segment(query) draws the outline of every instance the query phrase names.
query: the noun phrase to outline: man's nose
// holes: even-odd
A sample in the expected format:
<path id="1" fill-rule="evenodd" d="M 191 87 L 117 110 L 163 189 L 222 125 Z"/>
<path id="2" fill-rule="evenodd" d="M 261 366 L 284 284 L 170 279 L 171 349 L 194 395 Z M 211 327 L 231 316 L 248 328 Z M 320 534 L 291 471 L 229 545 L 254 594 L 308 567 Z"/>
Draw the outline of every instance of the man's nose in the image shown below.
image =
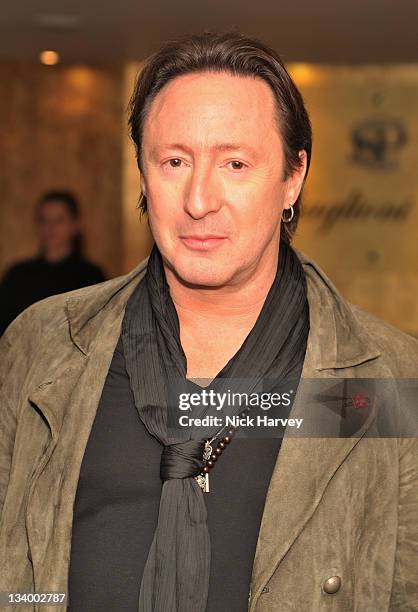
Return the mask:
<path id="1" fill-rule="evenodd" d="M 196 219 L 203 218 L 210 212 L 216 212 L 221 207 L 221 195 L 219 187 L 217 184 L 216 178 L 210 168 L 199 168 L 195 167 L 192 172 L 184 195 L 184 210 L 192 217 Z"/>

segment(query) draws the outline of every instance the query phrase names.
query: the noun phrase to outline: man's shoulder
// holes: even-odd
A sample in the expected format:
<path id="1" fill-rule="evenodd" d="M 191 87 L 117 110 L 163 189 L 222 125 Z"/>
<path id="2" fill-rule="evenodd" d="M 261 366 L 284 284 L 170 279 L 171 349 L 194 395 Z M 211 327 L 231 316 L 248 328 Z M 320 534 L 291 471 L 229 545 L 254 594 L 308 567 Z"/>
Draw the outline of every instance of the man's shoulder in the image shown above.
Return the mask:
<path id="1" fill-rule="evenodd" d="M 125 287 L 134 286 L 143 276 L 147 266 L 148 258 L 144 258 L 129 272 L 107 280 L 45 298 L 33 304 L 24 310 L 8 327 L 0 339 L 0 358 L 3 351 L 12 345 L 21 348 L 25 341 L 30 338 L 32 346 L 36 339 L 44 343 L 49 339 L 57 346 L 61 339 L 69 340 L 69 320 L 70 316 L 80 328 L 93 318 L 115 298 L 116 302 L 123 305 L 126 300 Z M 62 336 L 58 333 L 62 331 Z"/>
<path id="2" fill-rule="evenodd" d="M 14 320 L 8 327 L 0 340 L 1 344 L 13 345 L 18 342 L 20 343 L 25 342 L 25 336 L 35 336 L 39 337 L 49 331 L 56 332 L 63 325 L 67 325 L 67 308 L 68 302 L 73 300 L 82 302 L 87 299 L 94 300 L 95 294 L 99 295 L 106 286 L 111 294 L 112 287 L 118 279 L 113 279 L 51 296 L 38 301 L 28 307 L 21 313 Z"/>
<path id="3" fill-rule="evenodd" d="M 348 302 L 350 308 L 360 325 L 364 328 L 368 335 L 381 352 L 382 357 L 384 357 L 399 377 L 418 377 L 418 339 L 392 325 L 358 306 Z"/>
<path id="4" fill-rule="evenodd" d="M 339 291 L 318 263 L 299 249 L 295 249 L 307 275 L 308 283 L 312 291 L 313 300 L 320 302 L 324 301 L 330 305 L 336 318 L 339 322 L 342 331 L 341 336 L 344 342 L 351 343 L 354 336 L 356 337 L 355 347 L 363 346 L 366 352 L 367 347 L 375 349 L 380 353 L 382 359 L 393 376 L 403 378 L 418 378 L 418 339 L 404 332 L 360 307 L 348 301 Z"/>

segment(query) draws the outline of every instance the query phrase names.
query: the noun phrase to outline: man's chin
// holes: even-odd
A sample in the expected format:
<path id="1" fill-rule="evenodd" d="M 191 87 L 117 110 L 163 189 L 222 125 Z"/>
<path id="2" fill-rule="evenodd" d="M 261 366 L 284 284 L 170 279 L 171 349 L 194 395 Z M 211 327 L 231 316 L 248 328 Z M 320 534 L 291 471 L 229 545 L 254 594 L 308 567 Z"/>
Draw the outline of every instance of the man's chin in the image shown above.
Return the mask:
<path id="1" fill-rule="evenodd" d="M 172 268 L 179 281 L 188 286 L 193 287 L 210 287 L 214 288 L 223 286 L 231 280 L 232 273 L 225 264 L 217 264 L 214 262 L 203 262 L 197 263 L 195 259 L 193 263 L 189 262 L 176 262 L 176 266 Z"/>

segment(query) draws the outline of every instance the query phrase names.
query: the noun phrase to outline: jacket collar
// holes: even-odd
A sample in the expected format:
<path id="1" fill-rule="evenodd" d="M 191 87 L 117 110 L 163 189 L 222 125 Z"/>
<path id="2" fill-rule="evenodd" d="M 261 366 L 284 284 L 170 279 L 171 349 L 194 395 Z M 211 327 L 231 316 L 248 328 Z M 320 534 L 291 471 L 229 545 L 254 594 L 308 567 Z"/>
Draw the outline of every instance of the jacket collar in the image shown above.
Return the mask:
<path id="1" fill-rule="evenodd" d="M 123 311 L 130 296 L 145 274 L 149 257 L 143 260 L 132 270 L 127 274 L 96 285 L 86 287 L 71 293 L 66 302 L 65 309 L 69 325 L 71 340 L 86 356 L 91 352 L 96 334 L 102 324 L 102 319 L 108 311 L 112 311 L 114 315 Z"/>
<path id="2" fill-rule="evenodd" d="M 337 369 L 355 366 L 380 356 L 380 352 L 374 341 L 363 324 L 356 318 L 350 303 L 346 301 L 322 269 L 311 259 L 302 252 L 295 249 L 305 271 L 308 287 L 308 299 L 310 311 L 310 331 L 309 345 L 311 355 L 315 358 L 314 366 L 316 370 Z"/>
<path id="3" fill-rule="evenodd" d="M 380 352 L 365 328 L 356 318 L 353 311 L 321 268 L 311 259 L 298 249 L 294 249 L 302 264 L 307 278 L 310 319 L 310 332 L 308 342 L 309 353 L 313 358 L 312 367 L 317 370 L 344 368 L 357 365 L 379 356 Z M 106 312 L 112 311 L 113 315 L 122 314 L 130 295 L 145 274 L 148 257 L 127 274 L 103 283 L 74 292 L 68 297 L 65 308 L 69 323 L 71 338 L 75 345 L 87 356 L 91 350 L 97 333 L 103 323 Z"/>

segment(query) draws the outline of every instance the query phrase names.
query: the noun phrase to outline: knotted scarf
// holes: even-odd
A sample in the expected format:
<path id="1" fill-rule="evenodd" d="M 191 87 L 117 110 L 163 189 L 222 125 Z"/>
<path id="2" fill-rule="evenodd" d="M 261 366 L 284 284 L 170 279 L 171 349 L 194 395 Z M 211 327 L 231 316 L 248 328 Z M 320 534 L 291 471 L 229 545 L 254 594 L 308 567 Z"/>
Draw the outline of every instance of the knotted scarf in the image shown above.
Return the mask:
<path id="1" fill-rule="evenodd" d="M 170 390 L 183 381 L 186 385 L 187 361 L 181 344 L 179 321 L 166 278 L 162 258 L 158 248 L 154 246 L 150 255 L 145 275 L 128 300 L 122 325 L 122 338 L 127 370 L 137 410 L 146 428 L 162 444 L 161 477 L 163 482 L 157 526 L 142 578 L 139 599 L 139 612 L 205 612 L 208 592 L 211 553 L 204 493 L 194 478 L 203 468 L 203 440 L 215 435 L 216 428 L 192 427 L 176 431 L 168 427 L 168 418 Z M 280 379 L 290 378 L 299 380 L 303 364 L 309 329 L 309 314 L 305 276 L 300 261 L 292 248 L 281 240 L 277 272 L 256 322 L 238 351 L 222 370 L 215 381 L 219 388 L 227 390 L 228 380 L 237 379 L 244 381 L 240 391 L 250 393 L 263 378 Z M 193 409 L 193 417 L 205 416 L 205 407 Z"/>

